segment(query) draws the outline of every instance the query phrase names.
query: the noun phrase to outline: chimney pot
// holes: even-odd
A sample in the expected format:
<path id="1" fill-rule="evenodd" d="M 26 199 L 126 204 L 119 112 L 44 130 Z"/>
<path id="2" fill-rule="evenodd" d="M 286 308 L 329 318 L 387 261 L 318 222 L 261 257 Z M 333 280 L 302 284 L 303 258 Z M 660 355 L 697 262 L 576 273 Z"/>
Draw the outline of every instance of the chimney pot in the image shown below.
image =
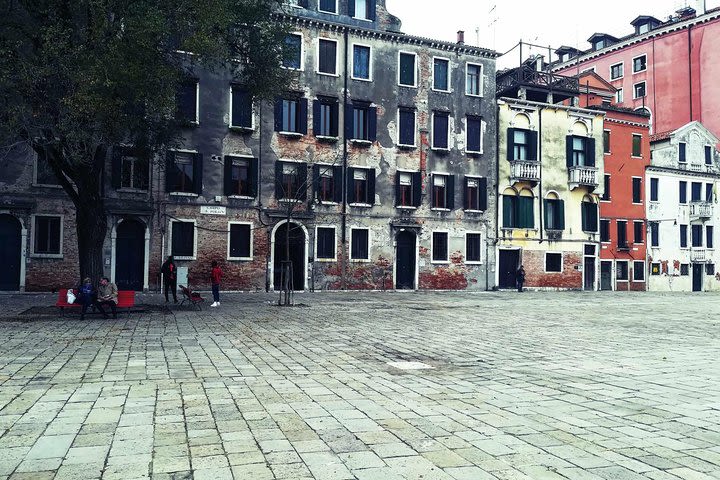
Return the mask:
<path id="1" fill-rule="evenodd" d="M 459 30 L 457 33 L 457 44 L 464 44 L 465 42 L 465 34 L 464 30 Z"/>

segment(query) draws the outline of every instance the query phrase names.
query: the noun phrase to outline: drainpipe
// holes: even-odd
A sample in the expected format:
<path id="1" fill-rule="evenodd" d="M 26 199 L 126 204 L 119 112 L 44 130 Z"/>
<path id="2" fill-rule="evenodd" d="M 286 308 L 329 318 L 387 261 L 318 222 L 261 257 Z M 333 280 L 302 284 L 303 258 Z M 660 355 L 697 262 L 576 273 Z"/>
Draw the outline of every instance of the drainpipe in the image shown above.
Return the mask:
<path id="1" fill-rule="evenodd" d="M 500 199 L 499 190 L 499 167 L 500 157 L 499 153 L 500 121 L 500 107 L 496 100 L 495 104 L 496 112 L 496 132 L 495 139 L 496 151 L 495 174 L 495 198 L 496 202 L 495 211 L 495 237 L 494 241 L 495 253 L 495 271 L 497 272 L 499 261 L 498 249 L 497 247 L 499 240 L 499 221 L 500 223 L 499 214 Z M 499 285 L 494 285 L 495 289 L 497 289 Z"/>
<path id="2" fill-rule="evenodd" d="M 348 149 L 348 139 L 344 128 L 342 129 L 343 141 L 343 146 L 342 185 L 342 193 L 341 236 L 341 240 L 343 251 L 341 258 L 342 263 L 341 268 L 341 290 L 347 290 L 347 260 L 349 253 L 347 246 L 347 198 L 348 194 L 347 189 Z M 343 106 L 343 117 L 345 122 L 349 120 L 344 117 L 347 111 L 348 99 L 348 64 L 349 48 L 348 44 L 349 40 L 348 30 L 346 27 L 343 34 L 344 44 L 344 67 L 343 71 L 344 79 Z"/>
<path id="3" fill-rule="evenodd" d="M 689 104 L 690 122 L 692 122 L 694 117 L 693 114 L 693 88 L 692 65 L 692 36 L 691 38 L 692 25 L 688 25 L 688 62 L 689 84 Z"/>
<path id="4" fill-rule="evenodd" d="M 542 113 L 543 109 L 541 107 L 538 111 L 539 120 L 538 123 L 538 153 L 537 151 L 539 166 L 539 212 L 540 238 L 539 243 L 542 243 L 544 238 L 544 226 L 543 203 L 542 173 Z"/>

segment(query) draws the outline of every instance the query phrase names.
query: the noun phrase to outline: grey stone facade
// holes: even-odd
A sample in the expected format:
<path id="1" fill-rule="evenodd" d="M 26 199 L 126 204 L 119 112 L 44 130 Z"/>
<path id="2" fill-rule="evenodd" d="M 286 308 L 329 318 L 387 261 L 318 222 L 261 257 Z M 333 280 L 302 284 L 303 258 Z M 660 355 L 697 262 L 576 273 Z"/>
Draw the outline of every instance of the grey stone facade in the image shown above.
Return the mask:
<path id="1" fill-rule="evenodd" d="M 209 286 L 209 262 L 217 260 L 225 272 L 224 289 L 253 290 L 279 287 L 279 258 L 285 255 L 285 223 L 290 219 L 290 249 L 295 289 L 485 289 L 494 287 L 494 257 L 496 158 L 495 52 L 459 43 L 449 43 L 399 34 L 400 21 L 387 12 L 383 0 L 367 3 L 377 9 L 364 20 L 350 17 L 348 1 L 338 0 L 335 14 L 320 12 L 317 0 L 308 0 L 306 7 L 289 7 L 288 16 L 302 44 L 297 82 L 275 102 L 253 102 L 251 116 L 232 115 L 233 104 L 244 100 L 229 73 L 197 71 L 195 122 L 185 130 L 183 147 L 150 167 L 147 189 L 128 188 L 129 175 L 119 158 L 108 162 L 106 177 L 110 232 L 106 241 L 107 274 L 123 287 L 154 288 L 162 259 L 173 252 L 179 266 L 189 268 L 188 282 L 197 289 Z M 440 69 L 447 61 L 449 85 L 434 85 L 434 64 Z M 318 100 L 327 105 L 328 132 L 319 132 Z M 0 181 L 3 198 L 28 191 L 30 184 L 9 188 Z M 194 162 L 186 177 L 178 174 L 176 162 Z M 333 69 L 331 54 L 319 59 L 320 41 L 336 55 Z M 285 192 L 285 179 L 294 179 L 298 192 Z M 369 72 L 354 64 L 362 61 L 369 48 Z M 414 65 L 400 73 L 401 51 L 404 63 L 414 57 Z M 282 97 L 292 102 L 283 124 Z M 333 173 L 323 188 L 319 169 Z M 234 171 L 248 182 L 228 181 Z M 447 117 L 448 136 L 438 133 Z M 39 198 L 32 210 L 41 212 L 43 203 Z M 177 221 L 191 222 L 183 232 Z M 411 77 L 415 86 L 401 86 Z M 64 246 L 76 242 L 72 234 Z M 40 288 L 63 287 L 48 283 Z M 413 185 L 400 187 L 408 178 Z M 26 281 L 24 288 L 38 289 Z M 433 130 L 434 116 L 441 117 Z M 411 129 L 407 120 L 415 116 Z"/>

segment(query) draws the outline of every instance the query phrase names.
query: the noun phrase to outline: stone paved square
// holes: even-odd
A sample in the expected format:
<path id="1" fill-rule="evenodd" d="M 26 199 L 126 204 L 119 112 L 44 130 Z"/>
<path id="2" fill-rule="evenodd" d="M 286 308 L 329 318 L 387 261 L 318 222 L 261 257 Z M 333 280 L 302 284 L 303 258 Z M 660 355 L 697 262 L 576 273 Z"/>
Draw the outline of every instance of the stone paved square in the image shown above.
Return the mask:
<path id="1" fill-rule="evenodd" d="M 275 307 L 276 296 L 267 294 L 225 294 L 220 308 L 197 311 L 179 307 L 164 310 L 157 295 L 138 296 L 145 309 L 108 321 L 92 315 L 82 322 L 75 313 L 62 317 L 48 309 L 26 310 L 54 303 L 52 295 L 2 295 L 0 321 L 0 479 L 24 478 L 132 479 L 136 478 L 341 479 L 535 480 L 720 479 L 720 295 L 659 293 L 430 293 L 344 293 L 296 295 L 296 308 Z M 432 368 L 408 369 L 393 367 L 394 362 L 419 362 Z"/>

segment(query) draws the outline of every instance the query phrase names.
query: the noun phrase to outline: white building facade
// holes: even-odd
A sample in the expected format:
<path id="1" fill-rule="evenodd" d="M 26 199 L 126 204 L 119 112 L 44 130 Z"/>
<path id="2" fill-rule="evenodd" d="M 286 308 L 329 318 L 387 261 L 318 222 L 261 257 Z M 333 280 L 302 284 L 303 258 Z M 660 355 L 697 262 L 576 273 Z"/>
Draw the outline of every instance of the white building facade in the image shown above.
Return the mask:
<path id="1" fill-rule="evenodd" d="M 718 244 L 720 221 L 720 206 L 718 202 L 718 190 L 720 186 L 720 166 L 717 147 L 719 140 L 699 122 L 692 122 L 671 133 L 655 135 L 651 140 L 651 165 L 646 168 L 646 199 L 648 234 L 648 289 L 652 291 L 720 291 L 720 273 L 716 271 L 716 266 L 720 261 L 720 248 Z"/>

